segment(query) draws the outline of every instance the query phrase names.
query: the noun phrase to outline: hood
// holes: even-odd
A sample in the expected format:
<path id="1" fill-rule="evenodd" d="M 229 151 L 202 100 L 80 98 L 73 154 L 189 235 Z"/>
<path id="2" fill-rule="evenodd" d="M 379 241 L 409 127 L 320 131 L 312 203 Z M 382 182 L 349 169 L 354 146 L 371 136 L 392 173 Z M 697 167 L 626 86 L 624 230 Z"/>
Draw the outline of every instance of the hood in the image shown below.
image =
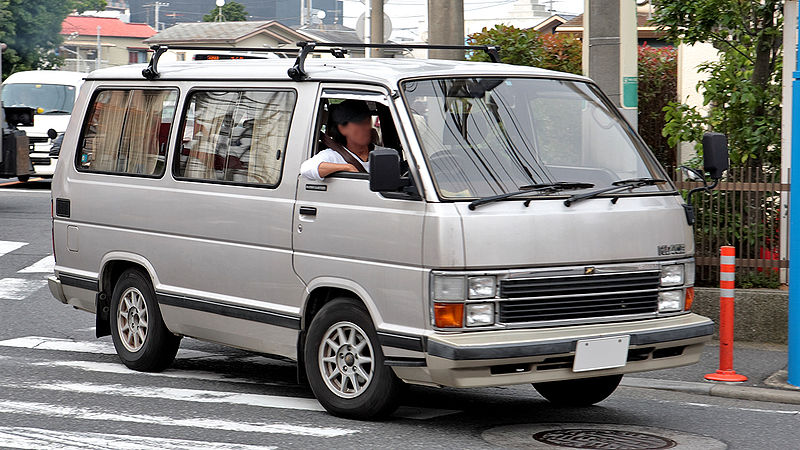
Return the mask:
<path id="1" fill-rule="evenodd" d="M 523 200 L 507 200 L 479 206 L 475 211 L 469 210 L 467 201 L 455 203 L 461 217 L 464 237 L 464 258 L 466 268 L 502 268 L 583 264 L 670 259 L 694 255 L 693 229 L 687 224 L 681 198 L 677 195 L 654 196 L 622 197 L 614 204 L 607 198 L 597 198 L 580 201 L 569 207 L 565 206 L 562 199 L 534 200 L 525 208 Z"/>

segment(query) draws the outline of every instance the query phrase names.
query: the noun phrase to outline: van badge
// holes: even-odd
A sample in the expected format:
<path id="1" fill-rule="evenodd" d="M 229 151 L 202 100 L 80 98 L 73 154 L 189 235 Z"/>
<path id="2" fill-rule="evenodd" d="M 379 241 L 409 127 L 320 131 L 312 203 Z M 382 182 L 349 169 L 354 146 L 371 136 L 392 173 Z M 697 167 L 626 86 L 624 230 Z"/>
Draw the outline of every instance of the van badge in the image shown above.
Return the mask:
<path id="1" fill-rule="evenodd" d="M 584 268 L 584 274 L 589 275 L 593 274 L 596 272 L 596 268 L 591 266 Z"/>
<path id="2" fill-rule="evenodd" d="M 673 244 L 669 245 L 658 245 L 658 256 L 675 255 L 681 255 L 685 253 L 685 244 Z"/>

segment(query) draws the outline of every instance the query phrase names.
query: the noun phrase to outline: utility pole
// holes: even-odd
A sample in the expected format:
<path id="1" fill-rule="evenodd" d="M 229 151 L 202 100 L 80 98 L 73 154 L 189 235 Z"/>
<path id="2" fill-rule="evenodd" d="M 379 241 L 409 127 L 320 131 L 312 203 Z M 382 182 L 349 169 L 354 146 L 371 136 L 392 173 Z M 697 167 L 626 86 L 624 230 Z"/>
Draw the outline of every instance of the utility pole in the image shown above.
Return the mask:
<path id="1" fill-rule="evenodd" d="M 97 25 L 97 30 L 96 57 L 95 70 L 97 70 L 101 68 L 102 49 L 101 44 L 101 37 L 100 33 L 101 31 L 101 27 Z"/>
<path id="2" fill-rule="evenodd" d="M 384 0 L 371 0 L 370 23 L 370 33 L 371 43 L 384 43 Z M 385 56 L 384 55 L 383 49 L 376 48 L 371 50 L 370 56 L 378 58 Z"/>
<path id="3" fill-rule="evenodd" d="M 463 0 L 428 0 L 428 43 L 432 45 L 465 45 L 464 22 L 464 5 Z M 464 50 L 428 50 L 429 58 L 436 59 L 464 60 Z"/>
<path id="4" fill-rule="evenodd" d="M 149 4 L 143 6 L 148 7 L 154 7 L 154 28 L 157 32 L 161 31 L 160 28 L 160 24 L 159 20 L 160 16 L 160 8 L 165 7 L 170 5 L 169 3 L 165 2 L 156 1 L 156 2 Z"/>
<path id="5" fill-rule="evenodd" d="M 614 103 L 632 126 L 637 128 L 638 100 L 638 70 L 637 63 L 638 51 L 636 3 L 630 0 L 618 0 L 596 1 L 585 0 L 585 6 L 583 20 L 583 73 L 595 81 Z"/>

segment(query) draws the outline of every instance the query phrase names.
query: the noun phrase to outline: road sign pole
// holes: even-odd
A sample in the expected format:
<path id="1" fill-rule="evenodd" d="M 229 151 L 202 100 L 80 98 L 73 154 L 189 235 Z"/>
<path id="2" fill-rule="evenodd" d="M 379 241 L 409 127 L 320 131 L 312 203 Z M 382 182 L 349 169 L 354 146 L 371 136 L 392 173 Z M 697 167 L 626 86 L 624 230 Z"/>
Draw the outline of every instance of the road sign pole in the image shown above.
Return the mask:
<path id="1" fill-rule="evenodd" d="M 800 130 L 800 73 L 796 64 L 792 85 L 792 111 L 791 168 L 799 168 L 790 173 L 789 220 L 789 288 L 788 321 L 788 383 L 800 387 L 800 200 L 796 211 L 793 205 L 794 193 L 798 193 L 798 199 L 800 199 L 800 135 L 793 132 Z M 793 48 L 789 47 L 799 56 L 796 39 Z M 796 18 L 797 11 L 795 7 L 794 12 Z"/>

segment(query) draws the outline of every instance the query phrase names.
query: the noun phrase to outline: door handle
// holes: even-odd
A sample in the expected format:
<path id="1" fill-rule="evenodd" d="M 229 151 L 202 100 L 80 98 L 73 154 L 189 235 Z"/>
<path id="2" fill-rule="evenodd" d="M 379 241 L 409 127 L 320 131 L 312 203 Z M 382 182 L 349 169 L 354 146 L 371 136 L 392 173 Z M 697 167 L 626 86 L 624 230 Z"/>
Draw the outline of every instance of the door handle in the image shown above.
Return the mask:
<path id="1" fill-rule="evenodd" d="M 299 209 L 299 214 L 302 215 L 312 216 L 316 216 L 318 210 L 314 207 L 301 206 Z"/>

